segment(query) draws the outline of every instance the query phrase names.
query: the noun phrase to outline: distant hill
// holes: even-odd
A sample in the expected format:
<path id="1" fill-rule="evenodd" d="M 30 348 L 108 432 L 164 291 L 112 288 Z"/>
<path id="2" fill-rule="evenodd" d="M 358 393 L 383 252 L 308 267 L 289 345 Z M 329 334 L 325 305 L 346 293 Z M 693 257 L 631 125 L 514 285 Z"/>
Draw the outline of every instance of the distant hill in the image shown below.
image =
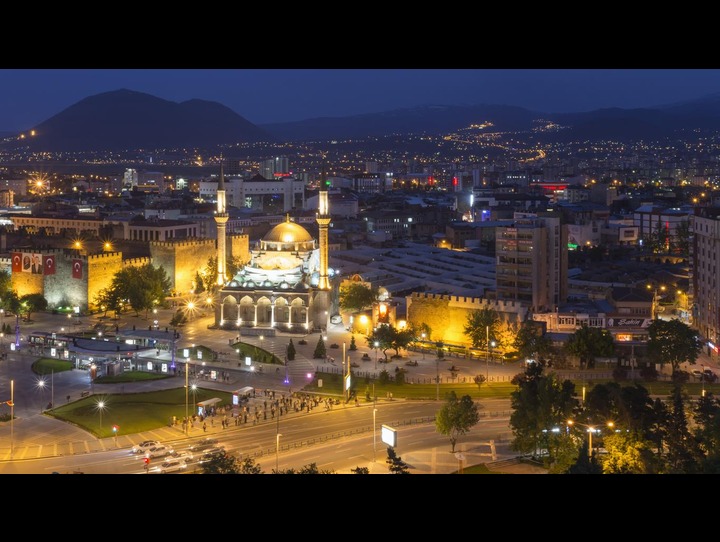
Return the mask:
<path id="1" fill-rule="evenodd" d="M 275 141 L 272 136 L 225 106 L 215 102 L 194 99 L 180 103 L 172 102 L 144 93 L 122 89 L 87 97 L 34 127 L 36 135 L 22 140 L 23 145 L 29 145 L 32 150 L 55 151 L 121 150 L 127 149 L 208 148 L 221 144 L 242 142 Z"/>
<path id="2" fill-rule="evenodd" d="M 488 121 L 494 125 L 485 131 L 509 131 L 528 132 L 539 125 L 533 121 L 551 120 L 564 128 L 558 132 L 536 133 L 534 137 L 541 140 L 588 140 L 611 139 L 624 141 L 641 139 L 650 140 L 666 137 L 683 130 L 697 130 L 720 131 L 720 93 L 680 103 L 638 109 L 608 108 L 585 112 L 563 114 L 531 111 L 523 108 L 503 105 L 427 106 L 345 117 L 317 118 L 287 123 L 275 123 L 260 126 L 281 140 L 295 141 L 307 140 L 343 139 L 396 134 L 423 134 L 436 135 L 455 131 Z"/>
<path id="3" fill-rule="evenodd" d="M 346 117 L 324 117 L 286 123 L 274 123 L 260 126 L 280 140 L 289 141 L 339 139 L 397 134 L 438 134 L 451 132 L 475 124 L 491 121 L 495 124 L 493 130 L 506 131 L 530 130 L 533 120 L 544 116 L 520 107 L 501 105 L 450 106 L 445 105 L 426 105 L 413 108 L 400 109 L 378 113 L 358 115 Z"/>

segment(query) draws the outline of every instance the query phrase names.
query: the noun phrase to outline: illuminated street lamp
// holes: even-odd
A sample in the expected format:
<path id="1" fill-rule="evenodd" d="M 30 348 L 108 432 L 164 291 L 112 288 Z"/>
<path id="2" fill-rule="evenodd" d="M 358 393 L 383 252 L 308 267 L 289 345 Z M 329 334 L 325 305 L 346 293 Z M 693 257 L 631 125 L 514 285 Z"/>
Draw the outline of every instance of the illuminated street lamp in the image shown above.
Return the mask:
<path id="1" fill-rule="evenodd" d="M 40 410 L 41 414 L 43 412 L 42 403 L 44 403 L 44 396 L 45 380 L 41 378 L 41 379 L 38 380 L 37 385 L 41 393 L 41 405 Z"/>
<path id="2" fill-rule="evenodd" d="M 567 426 L 579 425 L 583 426 L 587 428 L 588 438 L 588 457 L 591 458 L 592 456 L 592 436 L 594 432 L 600 433 L 600 429 L 599 429 L 594 426 L 585 424 L 571 420 L 567 420 Z M 615 424 L 611 421 L 606 423 L 608 428 L 613 428 Z"/>
<path id="3" fill-rule="evenodd" d="M 100 418 L 100 429 L 99 433 L 101 434 L 102 430 L 102 419 L 103 411 L 106 407 L 106 403 L 102 400 L 97 402 L 96 407 L 99 412 Z"/>
<path id="4" fill-rule="evenodd" d="M 655 286 L 648 284 L 647 287 L 648 290 L 653 290 L 653 294 L 651 312 L 651 317 L 656 320 L 658 312 L 656 308 L 658 303 L 658 290 L 662 292 L 666 291 L 666 286 L 663 285 L 658 287 L 657 285 Z"/>
<path id="5" fill-rule="evenodd" d="M 422 356 L 423 361 L 425 358 L 425 350 L 424 344 L 426 336 L 426 333 L 422 332 L 424 333 L 421 333 L 422 345 L 421 344 Z"/>
<path id="6" fill-rule="evenodd" d="M 376 353 L 375 364 L 375 370 L 377 370 L 378 356 L 379 341 L 374 341 L 374 348 Z"/>

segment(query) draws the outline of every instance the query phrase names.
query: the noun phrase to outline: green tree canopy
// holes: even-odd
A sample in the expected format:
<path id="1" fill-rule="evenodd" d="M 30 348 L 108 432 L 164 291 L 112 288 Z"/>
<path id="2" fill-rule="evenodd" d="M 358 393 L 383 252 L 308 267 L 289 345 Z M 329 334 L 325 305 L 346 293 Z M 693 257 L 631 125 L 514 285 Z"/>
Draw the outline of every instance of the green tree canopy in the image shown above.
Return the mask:
<path id="1" fill-rule="evenodd" d="M 479 420 L 479 415 L 477 406 L 469 395 L 464 395 L 459 400 L 454 390 L 447 395 L 445 404 L 443 405 L 436 416 L 436 429 L 441 434 L 449 436 L 452 449 L 454 453 L 457 440 L 457 438 L 467 433 Z"/>
<path id="2" fill-rule="evenodd" d="M 547 336 L 543 334 L 541 327 L 532 322 L 523 322 L 520 327 L 513 343 L 513 346 L 518 352 L 522 358 L 528 358 L 547 359 L 550 355 L 553 349 L 551 340 Z"/>
<path id="3" fill-rule="evenodd" d="M 580 329 L 576 330 L 569 338 L 565 345 L 565 349 L 568 354 L 578 357 L 582 367 L 594 367 L 595 357 L 609 357 L 613 355 L 615 347 L 612 335 L 608 330 L 589 326 L 583 324 Z"/>
<path id="4" fill-rule="evenodd" d="M 495 341 L 497 346 L 501 346 L 500 321 L 499 314 L 493 309 L 487 307 L 482 309 L 474 310 L 468 315 L 466 323 L 464 327 L 464 333 L 469 337 L 474 348 L 488 349 L 489 346 L 488 341 Z"/>
<path id="5" fill-rule="evenodd" d="M 373 289 L 363 283 L 351 282 L 341 286 L 339 290 L 339 305 L 341 309 L 348 311 L 360 311 L 371 306 L 376 300 L 378 296 L 378 288 Z"/>
<path id="6" fill-rule="evenodd" d="M 387 446 L 387 453 L 388 457 L 386 461 L 389 471 L 393 474 L 410 474 L 409 467 L 406 462 L 404 462 L 400 456 L 398 456 L 395 450 L 392 446 Z"/>
<path id="7" fill-rule="evenodd" d="M 702 347 L 696 332 L 686 324 L 676 319 L 666 320 L 656 319 L 647 328 L 648 334 L 647 351 L 648 357 L 657 363 L 665 364 L 670 363 L 674 372 L 678 370 L 680 365 L 685 362 L 695 364 Z"/>
<path id="8" fill-rule="evenodd" d="M 29 321 L 32 313 L 46 310 L 48 306 L 48 302 L 42 294 L 37 293 L 23 295 L 19 300 L 22 313 L 24 313 Z"/>

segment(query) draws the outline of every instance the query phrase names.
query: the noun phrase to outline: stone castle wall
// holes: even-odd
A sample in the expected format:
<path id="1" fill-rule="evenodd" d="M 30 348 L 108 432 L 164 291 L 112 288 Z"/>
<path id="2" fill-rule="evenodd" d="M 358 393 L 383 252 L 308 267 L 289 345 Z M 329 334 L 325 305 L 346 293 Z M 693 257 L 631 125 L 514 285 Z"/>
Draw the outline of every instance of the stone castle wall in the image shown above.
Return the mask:
<path id="1" fill-rule="evenodd" d="M 206 266 L 209 259 L 217 256 L 216 243 L 215 239 L 190 240 L 158 242 L 150 242 L 150 252 L 153 266 L 164 268 L 171 283 L 171 287 L 178 293 L 184 293 L 190 291 L 197 272 Z"/>
<path id="2" fill-rule="evenodd" d="M 472 346 L 470 341 L 464 330 L 468 317 L 472 311 L 490 308 L 496 310 L 501 321 L 507 325 L 518 324 L 526 319 L 527 307 L 521 303 L 514 301 L 496 300 L 426 293 L 414 293 L 407 297 L 407 323 L 417 327 L 424 323 L 431 327 L 432 333 L 430 340 Z"/>
<path id="3" fill-rule="evenodd" d="M 244 234 L 227 235 L 226 249 L 228 253 L 225 258 L 229 260 L 237 261 L 240 266 L 247 264 L 250 260 L 249 235 Z"/>

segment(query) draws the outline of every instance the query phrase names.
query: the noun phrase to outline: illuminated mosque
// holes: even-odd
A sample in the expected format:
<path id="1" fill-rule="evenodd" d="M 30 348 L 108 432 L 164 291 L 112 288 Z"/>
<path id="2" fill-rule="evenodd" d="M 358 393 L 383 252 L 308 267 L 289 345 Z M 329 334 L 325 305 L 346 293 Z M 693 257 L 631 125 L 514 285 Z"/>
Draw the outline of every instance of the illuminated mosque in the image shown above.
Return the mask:
<path id="1" fill-rule="evenodd" d="M 316 219 L 319 229 L 319 240 L 314 239 L 304 227 L 291 221 L 288 215 L 285 221 L 272 228 L 250 251 L 250 261 L 232 277 L 225 277 L 225 224 L 228 219 L 225 206 L 224 178 L 221 170 L 217 193 L 217 211 L 215 217 L 218 228 L 218 240 L 217 247 L 219 295 L 215 313 L 216 325 L 223 329 L 238 329 L 241 334 L 252 328 L 266 335 L 273 335 L 276 330 L 306 333 L 314 329 L 322 329 L 327 327 L 330 316 L 337 313 L 337 281 L 333 281 L 334 274 L 328 264 L 328 229 L 330 221 L 327 190 L 319 192 L 319 205 Z"/>

